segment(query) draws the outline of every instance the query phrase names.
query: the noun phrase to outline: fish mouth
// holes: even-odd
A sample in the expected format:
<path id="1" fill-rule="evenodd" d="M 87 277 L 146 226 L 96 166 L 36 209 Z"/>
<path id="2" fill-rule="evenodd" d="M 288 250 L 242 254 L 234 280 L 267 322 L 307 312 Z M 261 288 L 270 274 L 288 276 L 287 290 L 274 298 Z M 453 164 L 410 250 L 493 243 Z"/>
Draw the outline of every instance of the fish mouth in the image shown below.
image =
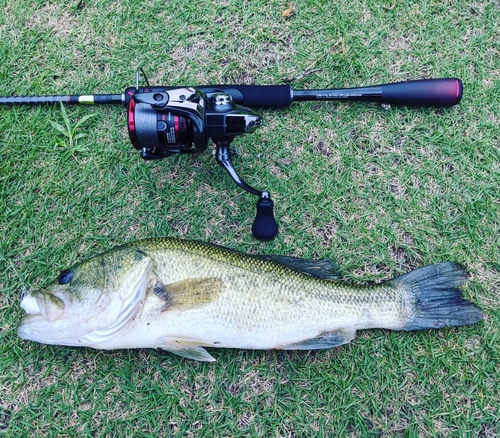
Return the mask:
<path id="1" fill-rule="evenodd" d="M 39 324 L 44 322 L 45 318 L 40 314 L 30 314 L 25 316 L 24 316 L 17 330 L 18 335 L 23 339 L 30 339 L 30 334 L 32 334 L 32 327 Z"/>
<path id="2" fill-rule="evenodd" d="M 22 318 L 21 322 L 17 328 L 17 334 L 22 340 L 32 341 L 44 344 L 74 346 L 80 338 L 81 333 L 64 333 L 65 328 L 57 325 L 53 325 L 41 314 L 28 314 Z"/>
<path id="3" fill-rule="evenodd" d="M 21 301 L 20 305 L 26 314 L 22 319 L 17 329 L 17 333 L 20 338 L 26 340 L 49 344 L 60 344 L 65 342 L 61 337 L 61 331 L 54 327 L 47 318 L 44 304 L 42 298 L 31 295 L 28 291 L 24 289 L 21 294 Z"/>
<path id="4" fill-rule="evenodd" d="M 37 298 L 29 294 L 27 290 L 23 290 L 21 294 L 21 302 L 20 304 L 23 309 L 29 315 L 41 315 L 42 313 L 39 301 Z"/>
<path id="5" fill-rule="evenodd" d="M 24 288 L 21 293 L 21 301 L 20 306 L 26 313 L 21 322 L 17 330 L 18 336 L 23 339 L 29 340 L 33 340 L 33 327 L 39 326 L 40 324 L 45 322 L 45 318 L 42 314 L 38 300 L 33 296 Z"/>

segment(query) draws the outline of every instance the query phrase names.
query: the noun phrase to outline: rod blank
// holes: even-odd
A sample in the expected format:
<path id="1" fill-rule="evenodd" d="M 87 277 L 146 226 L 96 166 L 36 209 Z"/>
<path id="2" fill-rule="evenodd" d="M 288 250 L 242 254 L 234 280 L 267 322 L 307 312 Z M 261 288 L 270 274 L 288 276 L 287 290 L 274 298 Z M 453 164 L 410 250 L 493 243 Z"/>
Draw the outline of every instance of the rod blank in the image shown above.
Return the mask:
<path id="1" fill-rule="evenodd" d="M 392 83 L 366 87 L 337 89 L 294 90 L 288 85 L 213 85 L 196 87 L 205 93 L 210 94 L 218 92 L 227 93 L 231 95 L 235 103 L 251 108 L 289 107 L 295 101 L 357 101 L 374 102 L 410 106 L 425 106 L 448 107 L 458 104 L 462 98 L 463 86 L 461 80 L 456 78 L 441 78 Z M 61 102 L 68 105 L 77 104 L 127 104 L 135 92 L 166 91 L 176 88 L 156 86 L 152 87 L 128 88 L 123 94 L 72 95 L 50 96 L 40 96 L 0 97 L 0 105 L 28 105 L 51 104 Z"/>

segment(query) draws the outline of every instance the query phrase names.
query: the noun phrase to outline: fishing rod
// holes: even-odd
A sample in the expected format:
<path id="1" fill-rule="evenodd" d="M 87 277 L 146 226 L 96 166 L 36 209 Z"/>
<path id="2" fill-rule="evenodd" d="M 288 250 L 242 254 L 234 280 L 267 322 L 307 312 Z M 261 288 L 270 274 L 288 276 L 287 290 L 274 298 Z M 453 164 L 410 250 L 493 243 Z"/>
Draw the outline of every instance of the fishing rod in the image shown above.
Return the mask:
<path id="1" fill-rule="evenodd" d="M 253 132 L 262 125 L 262 118 L 250 108 L 268 108 L 289 107 L 293 102 L 316 101 L 358 101 L 410 106 L 422 106 L 449 107 L 457 104 L 461 101 L 463 87 L 460 79 L 448 78 L 418 80 L 355 88 L 300 90 L 294 90 L 290 85 L 218 85 L 178 87 L 150 86 L 142 71 L 147 86 L 139 86 L 140 73 L 136 72 L 136 87 L 129 87 L 121 94 L 26 96 L 12 96 L 0 97 L 0 105 L 38 105 L 60 103 L 67 105 L 108 105 L 121 104 L 127 107 L 127 126 L 131 143 L 145 161 L 163 159 L 174 154 L 202 152 L 207 149 L 210 139 L 216 145 L 216 160 L 229 174 L 236 184 L 246 191 L 259 197 L 256 216 L 252 226 L 252 234 L 259 240 L 271 240 L 276 236 L 278 229 L 273 210 L 273 202 L 268 191 L 261 191 L 245 183 L 237 173 L 233 164 L 230 145 L 237 135 Z"/>

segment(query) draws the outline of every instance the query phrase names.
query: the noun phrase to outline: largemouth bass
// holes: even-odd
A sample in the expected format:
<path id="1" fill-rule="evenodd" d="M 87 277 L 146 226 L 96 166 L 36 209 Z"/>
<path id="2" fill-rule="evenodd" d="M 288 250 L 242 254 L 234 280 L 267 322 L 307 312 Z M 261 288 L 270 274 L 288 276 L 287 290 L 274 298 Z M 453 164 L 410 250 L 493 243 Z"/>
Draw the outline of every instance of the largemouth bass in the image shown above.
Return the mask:
<path id="1" fill-rule="evenodd" d="M 29 314 L 24 317 L 18 329 L 19 336 L 24 339 L 48 344 L 92 347 L 98 349 L 158 348 L 189 358 L 204 361 L 215 360 L 203 347 L 303 350 L 335 347 L 350 342 L 359 329 L 383 328 L 394 330 L 417 330 L 474 324 L 483 318 L 482 310 L 463 298 L 458 287 L 466 281 L 465 269 L 457 263 L 447 262 L 421 268 L 383 283 L 368 286 L 353 285 L 338 281 L 338 271 L 330 260 L 307 260 L 289 257 L 249 255 L 211 244 L 170 238 L 159 238 L 139 241 L 115 248 L 64 271 L 49 285 L 38 291 L 22 294 L 21 306 Z"/>

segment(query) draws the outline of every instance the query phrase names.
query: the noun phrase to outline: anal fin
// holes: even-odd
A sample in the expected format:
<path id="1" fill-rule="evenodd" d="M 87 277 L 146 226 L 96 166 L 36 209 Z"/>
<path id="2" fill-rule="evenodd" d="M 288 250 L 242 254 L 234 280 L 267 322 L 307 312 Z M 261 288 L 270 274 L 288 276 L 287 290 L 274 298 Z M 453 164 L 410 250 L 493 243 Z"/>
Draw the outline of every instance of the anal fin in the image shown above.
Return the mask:
<path id="1" fill-rule="evenodd" d="M 186 339 L 168 336 L 170 337 L 162 337 L 160 340 L 160 348 L 171 353 L 190 359 L 199 361 L 212 362 L 217 361 L 200 345 L 207 345 L 205 341 L 194 339 Z"/>
<path id="2" fill-rule="evenodd" d="M 284 346 L 283 349 L 288 350 L 311 350 L 326 349 L 339 346 L 350 342 L 356 336 L 356 331 L 354 330 L 339 329 L 334 331 L 323 333 L 313 338 L 306 339 L 302 341 Z"/>
<path id="3" fill-rule="evenodd" d="M 191 347 L 182 347 L 176 348 L 166 347 L 162 347 L 162 349 L 169 352 L 180 356 L 189 359 L 200 361 L 210 362 L 214 362 L 217 360 L 211 356 L 203 347 L 199 346 L 195 346 Z"/>

